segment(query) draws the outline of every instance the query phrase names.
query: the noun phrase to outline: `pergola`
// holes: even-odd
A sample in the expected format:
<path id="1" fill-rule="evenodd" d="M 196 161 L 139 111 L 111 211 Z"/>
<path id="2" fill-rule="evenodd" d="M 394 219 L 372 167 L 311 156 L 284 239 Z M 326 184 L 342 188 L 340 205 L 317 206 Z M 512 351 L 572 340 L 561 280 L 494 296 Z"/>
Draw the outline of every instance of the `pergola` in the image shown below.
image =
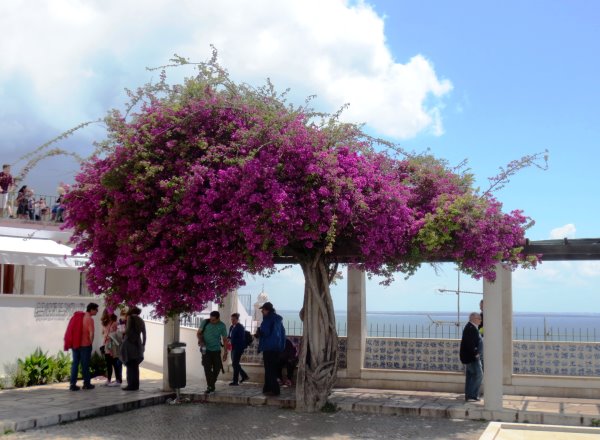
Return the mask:
<path id="1" fill-rule="evenodd" d="M 513 364 L 512 329 L 512 272 L 498 264 L 496 268 L 496 282 L 483 281 L 485 324 L 485 368 L 484 373 L 485 395 L 484 404 L 486 410 L 495 411 L 503 409 L 503 385 L 512 384 Z M 365 379 L 363 360 L 365 356 L 366 327 L 366 281 L 364 273 L 350 268 L 348 274 L 348 300 L 347 371 L 347 379 Z M 558 240 L 527 241 L 523 251 L 528 255 L 541 255 L 543 261 L 567 261 L 600 260 L 600 239 L 565 239 Z"/>
<path id="2" fill-rule="evenodd" d="M 484 375 L 485 397 L 484 402 L 486 410 L 501 410 L 503 399 L 503 384 L 511 384 L 513 358 L 512 341 L 512 273 L 499 264 L 496 269 L 497 277 L 494 283 L 484 281 L 483 291 L 484 295 L 485 333 L 485 366 Z M 600 260 L 600 239 L 565 239 L 533 241 L 527 240 L 523 251 L 529 255 L 541 255 L 542 261 L 571 261 Z"/>
<path id="3" fill-rule="evenodd" d="M 483 281 L 483 290 L 485 321 L 485 364 L 484 377 L 485 391 L 484 408 L 490 411 L 499 411 L 503 409 L 504 386 L 515 386 L 536 387 L 535 378 L 529 378 L 529 383 L 513 381 L 512 312 L 512 272 L 504 268 L 502 264 L 497 264 L 496 269 L 496 280 L 493 282 Z M 382 373 L 364 368 L 364 364 L 367 333 L 366 304 L 366 273 L 351 267 L 348 270 L 347 295 L 347 316 L 346 369 L 344 377 L 338 377 L 338 382 L 351 386 L 367 386 L 378 383 Z M 529 255 L 542 255 L 542 261 L 567 261 L 600 260 L 600 239 L 563 239 L 559 240 L 527 241 L 523 251 Z M 417 377 L 412 383 L 426 384 L 430 381 L 435 382 L 440 373 L 432 372 L 408 372 L 407 377 Z M 165 344 L 173 339 L 178 330 L 177 325 L 165 325 Z M 347 250 L 337 254 L 339 262 L 348 261 L 352 252 Z M 284 256 L 277 259 L 277 263 L 292 264 L 296 262 L 293 258 Z M 225 308 L 231 307 L 229 294 L 225 301 Z M 165 358 L 164 365 L 166 379 L 167 375 Z M 569 388 L 560 384 L 556 387 Z M 169 387 L 165 378 L 164 386 Z M 584 385 L 579 384 L 578 389 Z M 540 387 L 545 386 L 540 382 Z"/>
<path id="4" fill-rule="evenodd" d="M 524 248 L 525 253 L 529 255 L 542 254 L 542 261 L 549 261 L 587 260 L 600 260 L 600 238 L 592 239 L 573 239 L 563 238 L 565 239 L 546 240 L 534 241 L 526 240 L 526 244 Z"/>

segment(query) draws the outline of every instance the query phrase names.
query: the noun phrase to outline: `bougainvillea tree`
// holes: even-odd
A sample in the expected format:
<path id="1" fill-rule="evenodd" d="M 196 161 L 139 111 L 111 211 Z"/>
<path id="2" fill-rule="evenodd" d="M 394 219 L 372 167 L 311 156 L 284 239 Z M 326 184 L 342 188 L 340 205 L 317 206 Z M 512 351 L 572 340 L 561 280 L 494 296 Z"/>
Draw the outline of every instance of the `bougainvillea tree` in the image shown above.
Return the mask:
<path id="1" fill-rule="evenodd" d="M 66 200 L 68 214 L 67 226 L 74 229 L 75 252 L 91 254 L 87 278 L 91 291 L 105 294 L 107 302 L 152 304 L 159 315 L 203 310 L 208 301 L 220 301 L 227 293 L 243 284 L 244 273 L 271 274 L 280 256 L 292 257 L 302 268 L 306 281 L 304 295 L 304 335 L 300 352 L 297 392 L 297 408 L 310 411 L 323 407 L 335 381 L 337 369 L 337 337 L 330 287 L 340 261 L 355 264 L 364 270 L 390 279 L 395 272 L 411 273 L 426 260 L 454 260 L 464 270 L 476 277 L 494 278 L 494 265 L 501 260 L 512 266 L 536 263 L 520 254 L 526 219 L 520 212 L 502 213 L 500 204 L 489 195 L 475 192 L 470 175 L 453 172 L 444 162 L 428 156 L 400 156 L 385 152 L 356 126 L 340 123 L 336 117 L 321 117 L 302 107 L 291 107 L 269 86 L 257 89 L 233 82 L 214 61 L 200 67 L 199 74 L 180 85 L 152 90 L 134 114 L 126 116 L 114 111 L 108 119 L 109 137 L 104 154 L 86 162 Z"/>

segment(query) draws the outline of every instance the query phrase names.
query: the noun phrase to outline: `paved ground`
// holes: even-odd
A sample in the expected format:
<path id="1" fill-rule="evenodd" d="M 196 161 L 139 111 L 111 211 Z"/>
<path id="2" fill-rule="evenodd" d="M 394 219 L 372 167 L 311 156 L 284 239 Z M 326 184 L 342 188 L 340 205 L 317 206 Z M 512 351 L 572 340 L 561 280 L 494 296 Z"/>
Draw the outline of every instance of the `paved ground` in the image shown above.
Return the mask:
<path id="1" fill-rule="evenodd" d="M 295 439 L 333 440 L 368 439 L 408 439 L 439 440 L 444 439 L 477 440 L 487 425 L 486 422 L 427 418 L 404 416 L 389 416 L 377 414 L 359 414 L 346 412 L 306 414 L 300 414 L 293 410 L 262 406 L 258 407 L 233 405 L 193 403 L 176 406 L 165 404 L 112 415 L 70 423 L 53 427 L 21 432 L 7 436 L 6 440 L 19 439 L 73 439 L 78 438 L 99 439 L 250 439 L 290 440 Z"/>
<path id="2" fill-rule="evenodd" d="M 161 392 L 162 374 L 141 368 L 141 390 L 133 392 L 98 385 L 93 391 L 68 392 L 68 383 L 0 391 L 0 437 L 4 432 L 27 431 L 26 437 L 13 438 L 126 438 L 191 438 L 210 427 L 214 430 L 213 438 L 261 438 L 284 439 L 304 438 L 327 439 L 376 438 L 476 439 L 485 426 L 480 420 L 560 425 L 593 426 L 600 418 L 600 400 L 538 397 L 534 396 L 504 396 L 503 409 L 495 411 L 486 410 L 483 402 L 465 403 L 463 394 L 449 393 L 341 388 L 335 388 L 329 400 L 343 411 L 333 414 L 299 414 L 289 408 L 295 408 L 295 389 L 283 388 L 280 397 L 264 397 L 259 383 L 246 383 L 238 387 L 228 387 L 227 382 L 217 382 L 217 392 L 207 397 L 203 393 L 205 386 L 203 380 L 192 380 L 181 394 L 195 403 L 178 406 L 168 406 L 164 403 L 174 394 Z M 239 429 L 244 430 L 245 437 L 240 437 Z"/>

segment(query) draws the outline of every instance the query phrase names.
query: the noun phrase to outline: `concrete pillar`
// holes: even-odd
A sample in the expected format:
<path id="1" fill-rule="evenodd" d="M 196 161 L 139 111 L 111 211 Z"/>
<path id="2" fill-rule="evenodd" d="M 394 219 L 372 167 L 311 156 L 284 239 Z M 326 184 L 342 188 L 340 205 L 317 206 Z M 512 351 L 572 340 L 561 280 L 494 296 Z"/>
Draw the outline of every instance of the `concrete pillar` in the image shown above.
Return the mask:
<path id="1" fill-rule="evenodd" d="M 173 342 L 180 341 L 180 315 L 177 314 L 172 318 L 167 319 L 163 327 L 164 331 L 163 344 L 163 391 L 174 391 L 169 387 L 168 375 L 168 362 L 167 357 L 168 351 L 167 349 L 169 344 Z M 190 356 L 187 352 L 186 355 Z"/>
<path id="2" fill-rule="evenodd" d="M 485 393 L 484 400 L 485 410 L 499 410 L 503 408 L 503 382 L 504 378 L 506 345 L 504 341 L 507 333 L 505 327 L 507 327 L 509 336 L 512 325 L 506 326 L 504 312 L 512 303 L 504 301 L 506 297 L 511 297 L 511 272 L 505 269 L 500 265 L 496 265 L 496 279 L 493 283 L 485 281 L 483 286 L 484 296 L 484 361 L 485 365 L 484 374 Z"/>
<path id="3" fill-rule="evenodd" d="M 513 320 L 512 297 L 512 272 L 503 267 L 497 270 L 503 273 L 504 280 L 503 281 L 502 304 L 503 348 L 503 385 L 512 385 L 513 361 Z"/>
<path id="4" fill-rule="evenodd" d="M 228 327 L 230 324 L 230 318 L 231 314 L 238 312 L 238 294 L 237 290 L 233 290 L 228 293 L 223 302 L 223 305 L 221 311 L 221 319 Z"/>
<path id="5" fill-rule="evenodd" d="M 347 378 L 360 378 L 364 362 L 365 353 L 366 337 L 366 277 L 363 271 L 348 267 L 348 273 L 347 296 Z"/>

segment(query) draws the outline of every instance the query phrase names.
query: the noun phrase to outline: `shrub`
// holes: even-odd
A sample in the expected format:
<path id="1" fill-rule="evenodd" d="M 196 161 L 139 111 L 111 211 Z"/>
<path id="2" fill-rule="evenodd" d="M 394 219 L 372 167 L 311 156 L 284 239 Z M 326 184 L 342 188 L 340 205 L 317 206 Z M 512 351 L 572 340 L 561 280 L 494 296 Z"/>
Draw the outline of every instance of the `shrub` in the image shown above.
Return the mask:
<path id="1" fill-rule="evenodd" d="M 29 386 L 45 384 L 52 381 L 52 375 L 54 368 L 54 363 L 52 357 L 48 357 L 47 353 L 45 353 L 38 347 L 34 352 L 23 360 L 19 359 L 17 362 L 18 368 L 22 373 L 25 384 L 21 385 L 22 380 L 19 380 L 19 384 L 15 383 L 15 386 Z"/>
<path id="2" fill-rule="evenodd" d="M 59 352 L 54 356 L 49 356 L 38 347 L 35 351 L 24 359 L 19 359 L 14 363 L 3 365 L 7 375 L 4 386 L 24 387 L 64 381 L 70 376 L 71 360 L 69 353 Z"/>
<path id="3" fill-rule="evenodd" d="M 92 354 L 90 361 L 90 377 L 102 376 L 106 375 L 106 363 L 104 357 L 95 350 Z"/>
<path id="4" fill-rule="evenodd" d="M 69 354 L 61 351 L 59 351 L 56 356 L 52 358 L 53 362 L 52 379 L 53 382 L 62 382 L 66 380 L 70 377 L 70 371 L 72 362 Z"/>

